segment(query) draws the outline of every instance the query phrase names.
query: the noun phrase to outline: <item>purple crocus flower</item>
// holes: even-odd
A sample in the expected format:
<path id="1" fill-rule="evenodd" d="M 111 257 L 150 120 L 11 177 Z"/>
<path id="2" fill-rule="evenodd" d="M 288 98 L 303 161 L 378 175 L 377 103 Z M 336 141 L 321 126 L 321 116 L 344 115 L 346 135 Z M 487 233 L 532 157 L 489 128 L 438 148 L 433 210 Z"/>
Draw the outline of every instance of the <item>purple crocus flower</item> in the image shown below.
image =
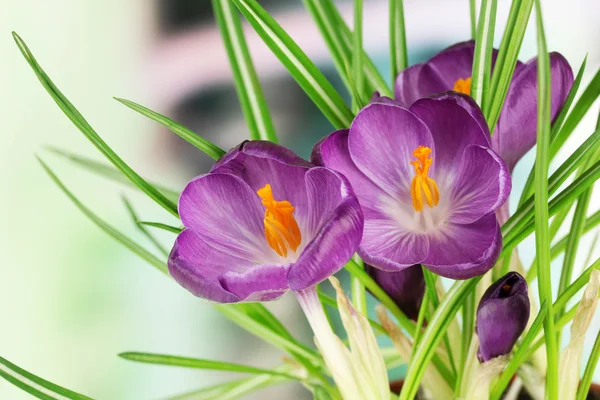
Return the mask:
<path id="1" fill-rule="evenodd" d="M 494 212 L 504 203 L 511 189 L 510 175 L 504 161 L 491 148 L 489 132 L 480 110 L 470 97 L 453 92 L 435 97 L 418 100 L 408 110 L 389 99 L 377 99 L 359 112 L 349 130 L 336 131 L 315 146 L 312 157 L 313 162 L 339 171 L 349 179 L 359 199 L 365 218 L 364 236 L 358 251 L 367 264 L 386 271 L 400 271 L 416 264 L 422 264 L 437 274 L 454 279 L 464 279 L 483 274 L 493 266 L 501 249 L 501 232 Z"/>
<path id="2" fill-rule="evenodd" d="M 505 102 L 491 140 L 493 148 L 504 160 L 511 172 L 516 163 L 532 148 L 536 141 L 537 117 L 537 59 L 534 58 L 526 63 L 517 62 Z M 414 65 L 404 70 L 398 75 L 395 85 L 395 101 L 408 108 L 419 99 L 450 90 L 456 91 L 470 95 L 471 89 L 471 77 L 475 45 L 474 41 L 467 41 L 452 46 L 442 51 L 425 63 Z M 573 73 L 569 64 L 561 54 L 554 52 L 550 53 L 551 83 L 552 96 L 551 101 L 551 114 L 553 120 L 562 108 L 573 83 Z M 491 63 L 495 63 L 498 51 L 494 49 Z"/>
<path id="3" fill-rule="evenodd" d="M 357 199 L 351 187 L 342 175 L 329 169 L 312 165 L 284 147 L 265 141 L 247 141 L 230 151 L 217 162 L 208 174 L 202 175 L 189 182 L 179 199 L 179 210 L 184 229 L 177 238 L 169 258 L 169 271 L 176 281 L 196 296 L 220 303 L 230 303 L 244 301 L 263 301 L 276 299 L 289 290 L 299 291 L 315 285 L 339 270 L 355 252 L 361 239 L 363 228 L 363 216 Z"/>
<path id="4" fill-rule="evenodd" d="M 416 265 L 397 272 L 387 272 L 366 264 L 365 270 L 394 301 L 399 308 L 405 313 L 408 318 L 416 320 L 418 316 L 420 307 L 425 293 L 425 282 L 421 265 Z"/>
<path id="5" fill-rule="evenodd" d="M 527 282 L 521 275 L 515 272 L 510 272 L 489 287 L 482 297 L 477 310 L 477 324 L 476 328 L 480 343 L 478 354 L 479 362 L 485 362 L 496 357 L 507 354 L 511 351 L 515 343 L 526 327 L 529 319 L 530 311 L 530 305 Z"/>

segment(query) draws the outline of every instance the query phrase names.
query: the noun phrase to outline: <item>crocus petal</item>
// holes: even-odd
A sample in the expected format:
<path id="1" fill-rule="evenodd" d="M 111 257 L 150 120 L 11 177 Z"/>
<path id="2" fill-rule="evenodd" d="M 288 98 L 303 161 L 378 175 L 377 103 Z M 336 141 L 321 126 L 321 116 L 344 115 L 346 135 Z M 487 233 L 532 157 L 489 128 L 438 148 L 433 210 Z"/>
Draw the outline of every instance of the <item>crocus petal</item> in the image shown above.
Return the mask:
<path id="1" fill-rule="evenodd" d="M 490 214 L 473 223 L 465 225 L 450 223 L 429 236 L 430 248 L 428 256 L 422 263 L 429 269 L 439 275 L 453 279 L 466 279 L 481 275 L 494 266 L 502 246 L 502 235 L 494 213 Z"/>
<path id="2" fill-rule="evenodd" d="M 288 290 L 287 277 L 288 270 L 287 265 L 253 265 L 240 272 L 234 271 L 229 271 L 219 277 L 222 287 L 245 301 L 267 301 L 277 299 Z"/>
<path id="3" fill-rule="evenodd" d="M 416 114 L 428 127 L 432 135 L 436 150 L 433 162 L 436 171 L 443 171 L 444 176 L 458 169 L 464 150 L 468 145 L 490 146 L 489 137 L 489 131 L 486 124 L 484 129 L 478 122 L 465 108 L 469 103 L 460 94 L 445 94 L 432 98 L 426 98 L 418 100 L 411 106 L 410 111 Z M 439 177 L 432 174 L 433 178 L 448 181 L 448 176 Z M 480 110 L 474 108 L 472 112 L 483 116 Z"/>
<path id="4" fill-rule="evenodd" d="M 524 278 L 516 272 L 510 272 L 488 288 L 482 297 L 477 310 L 477 324 L 476 328 L 480 343 L 478 355 L 480 361 L 484 362 L 496 357 L 507 354 L 511 351 L 518 338 L 526 327 L 529 319 L 530 307 L 527 284 Z"/>
<path id="5" fill-rule="evenodd" d="M 452 46 L 442 51 L 425 63 L 414 65 L 403 70 L 398 76 L 395 83 L 395 100 L 405 107 L 410 107 L 416 100 L 435 94 L 448 91 L 453 89 L 455 82 L 459 79 L 463 79 L 471 77 L 474 52 L 474 41 L 467 41 Z"/>
<path id="6" fill-rule="evenodd" d="M 247 183 L 254 193 L 267 184 L 271 185 L 273 195 L 275 199 L 280 201 L 287 200 L 295 207 L 294 217 L 300 221 L 306 216 L 307 204 L 306 191 L 304 187 L 304 174 L 313 165 L 300 158 L 292 151 L 284 147 L 268 141 L 246 141 L 223 156 L 211 169 L 211 173 L 230 174 L 237 176 Z"/>
<path id="7" fill-rule="evenodd" d="M 511 191 L 512 183 L 510 174 L 503 160 L 490 148 L 472 145 L 464 149 L 459 171 L 456 179 L 452 185 L 453 190 L 450 201 L 453 212 L 449 221 L 454 223 L 466 224 L 474 222 L 482 217 L 495 211 L 506 201 Z"/>
<path id="8" fill-rule="evenodd" d="M 369 264 L 385 271 L 401 271 L 425 260 L 430 250 L 430 242 L 427 235 L 403 230 L 399 228 L 398 223 L 381 214 L 379 219 L 372 217 L 365 220 L 363 239 L 359 248 L 358 252 L 365 262 Z"/>
<path id="9" fill-rule="evenodd" d="M 169 272 L 178 283 L 196 296 L 209 300 L 221 303 L 231 303 L 240 301 L 240 298 L 224 289 L 217 278 L 231 268 L 241 270 L 248 267 L 251 263 L 210 247 L 202 238 L 191 230 L 186 229 L 178 235 L 168 261 Z"/>
<path id="10" fill-rule="evenodd" d="M 309 214 L 307 230 L 315 235 L 303 250 L 296 263 L 291 266 L 288 276 L 289 287 L 293 290 L 301 290 L 319 283 L 341 269 L 346 262 L 350 259 L 356 250 L 361 240 L 363 228 L 363 215 L 358 200 L 346 179 L 340 174 L 326 168 L 313 168 L 306 173 L 306 185 L 309 202 Z"/>
<path id="11" fill-rule="evenodd" d="M 331 134 L 316 144 L 313 149 L 311 157 L 311 161 L 317 165 L 325 166 L 341 173 L 350 181 L 362 207 L 366 217 L 372 209 L 376 208 L 383 198 L 389 197 L 386 193 L 357 168 L 351 157 L 348 146 L 348 139 L 349 129 L 337 131 Z"/>
<path id="12" fill-rule="evenodd" d="M 275 254 L 268 244 L 265 238 L 263 221 L 264 215 L 264 209 L 257 194 L 241 179 L 233 175 L 210 173 L 199 177 L 191 181 L 182 192 L 179 202 L 179 212 L 184 226 L 193 230 L 209 245 L 215 249 L 230 253 L 234 256 L 259 263 L 267 259 L 269 255 Z"/>
<path id="13" fill-rule="evenodd" d="M 370 276 L 374 279 L 408 317 L 414 320 L 417 319 L 419 311 L 425 290 L 425 282 L 421 265 L 416 265 L 408 268 L 402 271 L 394 272 L 386 272 L 366 264 L 365 269 Z"/>
<path id="14" fill-rule="evenodd" d="M 432 149 L 432 156 L 435 160 L 435 150 L 431 134 L 426 126 L 419 118 L 409 111 L 393 103 L 371 103 L 359 112 L 351 125 L 349 137 L 349 148 L 352 159 L 358 168 L 377 185 L 394 197 L 399 197 L 410 202 L 410 189 L 411 181 L 414 175 L 414 168 L 410 163 L 414 161 L 413 152 L 419 146 L 426 146 Z"/>
<path id="15" fill-rule="evenodd" d="M 500 154 L 511 171 L 517 162 L 521 158 L 532 148 L 536 141 L 537 117 L 537 59 L 532 59 L 513 79 L 508 92 L 504 106 L 500 115 L 496 132 L 492 137 L 492 143 L 494 150 Z M 573 72 L 565 58 L 558 53 L 550 53 L 551 81 L 551 116 L 554 120 L 564 103 L 573 83 Z"/>

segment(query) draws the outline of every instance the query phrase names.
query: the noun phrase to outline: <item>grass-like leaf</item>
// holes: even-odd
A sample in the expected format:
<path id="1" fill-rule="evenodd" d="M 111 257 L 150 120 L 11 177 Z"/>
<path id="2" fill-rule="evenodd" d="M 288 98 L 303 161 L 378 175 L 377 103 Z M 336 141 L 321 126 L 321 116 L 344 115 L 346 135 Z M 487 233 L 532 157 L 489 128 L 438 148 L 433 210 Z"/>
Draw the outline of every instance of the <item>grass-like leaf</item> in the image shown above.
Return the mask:
<path id="1" fill-rule="evenodd" d="M 132 220 L 141 233 L 166 257 L 168 257 L 169 253 L 167 249 L 148 231 L 144 225 L 139 223 L 139 219 L 137 214 L 135 210 L 129 200 L 123 195 L 122 199 L 127 210 Z"/>
<path id="2" fill-rule="evenodd" d="M 576 395 L 576 400 L 584 400 L 587 398 L 593 377 L 600 358 L 600 332 L 598 332 L 595 342 L 590 355 L 582 378 Z"/>
<path id="3" fill-rule="evenodd" d="M 563 131 L 561 128 L 567 115 L 571 105 L 576 95 L 582 79 L 587 61 L 587 56 L 583 62 L 574 81 L 573 85 L 568 95 L 564 105 L 559 114 L 556 118 L 552 127 L 551 134 L 551 146 L 550 144 L 551 160 L 552 160 L 555 154 L 562 146 L 573 131 L 582 118 L 578 117 L 574 117 L 569 124 L 567 130 Z M 520 198 L 519 205 L 520 205 L 532 194 L 532 190 L 534 173 L 534 168 L 532 168 L 531 172 L 527 179 L 526 184 Z M 586 107 L 586 113 L 589 108 L 586 101 L 585 103 L 577 103 L 582 105 L 578 105 L 573 108 L 580 111 Z M 561 139 L 557 141 L 560 132 Z"/>
<path id="4" fill-rule="evenodd" d="M 139 256 L 162 272 L 168 274 L 167 266 L 165 262 L 159 259 L 151 253 L 131 239 L 107 223 L 95 214 L 80 202 L 66 187 L 46 164 L 40 159 L 39 160 L 42 166 L 54 182 L 87 217 L 106 233 L 122 244 L 135 254 Z"/>
<path id="5" fill-rule="evenodd" d="M 404 12 L 403 0 L 389 0 L 389 20 L 390 50 L 391 74 L 392 82 L 394 82 L 399 72 L 405 69 L 408 65 L 406 34 Z"/>
<path id="6" fill-rule="evenodd" d="M 149 226 L 168 231 L 174 233 L 178 234 L 182 232 L 183 228 L 176 227 L 162 223 L 149 221 L 136 221 L 141 225 Z"/>
<path id="7" fill-rule="evenodd" d="M 353 40 L 352 63 L 352 82 L 357 95 L 353 96 L 354 111 L 357 112 L 364 105 L 361 98 L 364 91 L 364 78 L 362 62 L 363 50 L 363 0 L 354 0 L 354 23 Z"/>
<path id="8" fill-rule="evenodd" d="M 549 304 L 548 313 L 544 321 L 544 333 L 548 366 L 546 381 L 546 396 L 548 400 L 557 400 L 558 390 L 558 345 L 554 327 L 550 262 L 549 208 L 548 201 L 548 171 L 550 159 L 551 103 L 551 90 L 550 59 L 547 49 L 540 0 L 535 0 L 538 53 L 537 63 L 538 69 L 537 74 L 538 88 L 537 137 L 535 176 L 534 182 L 535 194 L 535 216 L 534 214 L 539 296 L 540 305 L 545 302 Z"/>
<path id="9" fill-rule="evenodd" d="M 471 95 L 475 100 L 484 110 L 487 105 L 490 80 L 492 55 L 496 16 L 497 0 L 482 0 L 480 13 L 478 21 L 477 33 L 475 45 L 472 75 Z"/>
<path id="10" fill-rule="evenodd" d="M 340 95 L 315 65 L 278 23 L 254 0 L 232 0 L 265 43 L 284 65 L 290 74 L 298 83 L 336 129 L 348 128 L 353 118 L 353 114 Z"/>
<path id="11" fill-rule="evenodd" d="M 243 373 L 273 375 L 282 376 L 291 379 L 299 379 L 298 377 L 284 372 L 280 372 L 275 369 L 270 370 L 261 368 L 234 363 L 185 357 L 151 353 L 131 352 L 125 352 L 118 355 L 121 357 L 128 360 L 144 363 L 165 365 L 189 368 L 213 370 L 225 371 Z"/>
<path id="12" fill-rule="evenodd" d="M 541 330 L 545 318 L 548 313 L 548 302 L 545 301 L 542 305 L 539 312 L 519 347 L 502 373 L 499 379 L 492 389 L 490 396 L 490 400 L 498 400 L 502 395 L 521 364 L 526 361 L 529 348 Z"/>
<path id="13" fill-rule="evenodd" d="M 432 317 L 423 333 L 408 369 L 400 396 L 399 400 L 405 400 L 414 399 L 418 391 L 419 385 L 428 364 L 434 355 L 436 349 L 443 337 L 443 335 L 459 310 L 467 295 L 473 291 L 480 277 L 462 281 L 456 281 L 441 301 L 439 306 Z"/>
<path id="14" fill-rule="evenodd" d="M 197 134 L 184 126 L 179 124 L 171 119 L 136 103 L 132 101 L 115 97 L 116 100 L 133 110 L 163 125 L 179 136 L 183 139 L 214 159 L 217 160 L 225 154 L 225 151 Z"/>
<path id="15" fill-rule="evenodd" d="M 95 174 L 99 175 L 112 181 L 127 185 L 131 187 L 139 189 L 140 188 L 130 180 L 117 169 L 110 165 L 105 164 L 83 156 L 50 146 L 46 148 L 51 152 L 64 158 L 75 164 L 76 166 L 81 167 Z M 153 182 L 148 182 L 153 186 L 172 202 L 177 203 L 179 198 L 179 192 L 161 185 Z"/>
<path id="16" fill-rule="evenodd" d="M 277 142 L 277 138 L 268 107 L 245 40 L 238 12 L 229 0 L 212 0 L 213 10 L 227 51 L 235 82 L 237 92 L 250 133 L 251 138 L 255 140 L 261 139 Z"/>
<path id="17" fill-rule="evenodd" d="M 476 4 L 476 0 L 469 0 L 470 16 L 471 36 L 474 40 L 477 34 L 477 19 Z"/>
<path id="18" fill-rule="evenodd" d="M 511 7 L 507 23 L 499 50 L 490 84 L 490 100 L 486 105 L 484 111 L 488 125 L 492 134 L 496 125 L 506 97 L 518 58 L 519 53 L 533 6 L 533 0 L 512 0 Z"/>
<path id="19" fill-rule="evenodd" d="M 45 400 L 60 400 L 64 399 L 81 400 L 91 400 L 91 398 L 67 389 L 61 386 L 57 385 L 31 373 L 10 362 L 4 358 L 0 357 L 0 376 L 19 388 L 35 397 Z"/>
<path id="20" fill-rule="evenodd" d="M 44 87 L 59 107 L 72 122 L 113 165 L 118 169 L 147 195 L 172 214 L 178 218 L 177 205 L 166 197 L 156 188 L 147 182 L 123 161 L 102 139 L 73 105 L 60 91 L 54 84 L 38 63 L 24 41 L 13 31 L 14 39 L 20 51 Z"/>

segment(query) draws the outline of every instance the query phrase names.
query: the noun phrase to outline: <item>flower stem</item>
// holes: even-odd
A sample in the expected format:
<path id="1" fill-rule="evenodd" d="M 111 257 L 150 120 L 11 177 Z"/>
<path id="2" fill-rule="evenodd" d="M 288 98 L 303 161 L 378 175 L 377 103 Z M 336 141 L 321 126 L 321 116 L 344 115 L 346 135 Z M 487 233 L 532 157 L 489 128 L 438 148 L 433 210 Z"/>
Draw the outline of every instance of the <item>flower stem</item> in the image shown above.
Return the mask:
<path id="1" fill-rule="evenodd" d="M 357 311 L 361 313 L 366 316 L 368 316 L 368 312 L 366 294 L 365 287 L 358 277 L 352 275 L 351 278 L 352 302 Z M 353 258 L 358 265 L 364 270 L 364 263 L 357 254 Z"/>

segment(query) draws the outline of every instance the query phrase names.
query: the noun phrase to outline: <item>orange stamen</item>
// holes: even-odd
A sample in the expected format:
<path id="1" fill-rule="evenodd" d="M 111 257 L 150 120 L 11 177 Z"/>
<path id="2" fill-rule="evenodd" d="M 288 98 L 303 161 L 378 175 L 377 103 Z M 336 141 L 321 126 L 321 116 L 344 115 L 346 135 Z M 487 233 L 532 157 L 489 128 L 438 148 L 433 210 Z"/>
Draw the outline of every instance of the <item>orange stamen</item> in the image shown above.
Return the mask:
<path id="1" fill-rule="evenodd" d="M 265 236 L 268 243 L 273 250 L 282 257 L 286 258 L 288 254 L 288 248 L 295 252 L 301 243 L 301 235 L 299 227 L 293 215 L 294 208 L 289 201 L 278 201 L 273 198 L 272 190 L 270 184 L 266 184 L 263 188 L 259 189 L 257 193 L 266 209 L 264 218 Z"/>
<path id="2" fill-rule="evenodd" d="M 415 176 L 412 181 L 411 186 L 411 196 L 414 209 L 418 212 L 422 212 L 424 204 L 423 201 L 423 195 L 425 200 L 429 207 L 436 207 L 439 201 L 439 191 L 436 182 L 428 176 L 429 169 L 432 164 L 433 160 L 430 156 L 432 151 L 429 147 L 423 146 L 418 146 L 413 153 L 413 155 L 417 160 L 411 162 L 415 169 Z"/>
<path id="3" fill-rule="evenodd" d="M 471 85 L 472 81 L 471 77 L 467 77 L 469 78 L 462 79 L 458 79 L 455 83 L 453 88 L 453 92 L 454 91 L 468 95 L 471 95 Z"/>

